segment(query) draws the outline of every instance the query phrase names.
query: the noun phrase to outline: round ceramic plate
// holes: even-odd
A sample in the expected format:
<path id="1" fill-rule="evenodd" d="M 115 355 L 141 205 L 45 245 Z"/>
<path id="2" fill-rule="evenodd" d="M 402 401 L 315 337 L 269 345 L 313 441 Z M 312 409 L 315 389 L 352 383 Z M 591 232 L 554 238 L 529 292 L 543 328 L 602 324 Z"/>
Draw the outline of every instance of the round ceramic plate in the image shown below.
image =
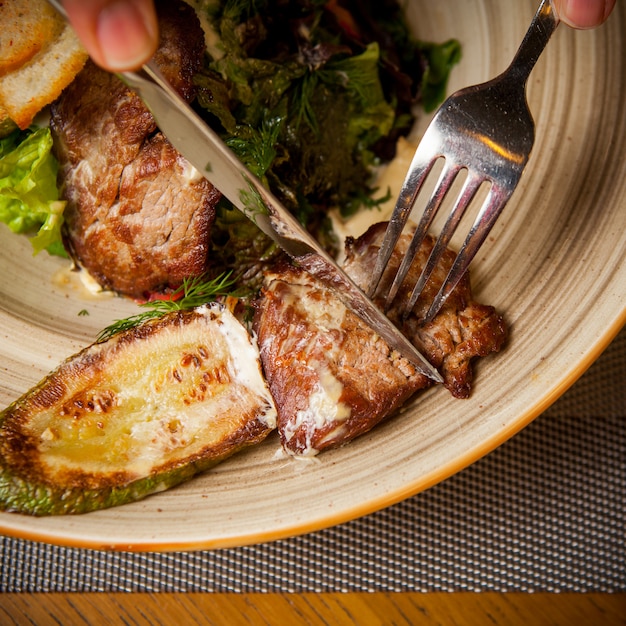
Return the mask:
<path id="1" fill-rule="evenodd" d="M 0 512 L 0 533 L 72 546 L 134 550 L 174 550 L 222 547 L 262 542 L 331 526 L 383 508 L 425 489 L 459 471 L 511 437 L 559 397 L 582 374 L 616 334 L 626 319 L 626 118 L 623 107 L 626 100 L 626 8 L 620 2 L 606 26 L 592 31 L 574 31 L 561 24 L 533 72 L 528 88 L 529 102 L 537 123 L 537 141 L 522 182 L 472 268 L 475 298 L 495 306 L 505 315 L 512 332 L 506 350 L 477 364 L 474 392 L 470 400 L 455 400 L 442 388 L 428 390 L 399 415 L 343 448 L 323 454 L 310 463 L 279 456 L 277 436 L 181 486 L 130 505 L 79 516 L 37 518 Z M 0 226 L 0 404 L 6 406 L 45 376 L 60 361 L 90 343 L 104 326 L 135 311 L 134 305 L 118 298 L 90 299 L 66 270 L 66 263 L 42 255 L 32 258 L 29 242 Z M 533 0 L 504 3 L 497 0 L 409 1 L 410 18 L 419 37 L 438 42 L 454 36 L 462 42 L 464 57 L 453 74 L 450 90 L 489 79 L 506 68 L 537 9 Z"/>

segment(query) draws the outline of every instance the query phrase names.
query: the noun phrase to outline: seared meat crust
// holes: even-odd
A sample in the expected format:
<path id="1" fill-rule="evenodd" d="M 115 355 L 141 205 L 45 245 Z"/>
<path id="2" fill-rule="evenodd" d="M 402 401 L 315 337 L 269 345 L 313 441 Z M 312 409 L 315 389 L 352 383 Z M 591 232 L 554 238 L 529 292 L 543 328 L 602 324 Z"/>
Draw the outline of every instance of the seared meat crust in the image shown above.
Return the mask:
<path id="1" fill-rule="evenodd" d="M 442 374 L 446 388 L 457 398 L 467 398 L 470 394 L 473 377 L 471 362 L 474 357 L 481 357 L 500 350 L 507 338 L 507 329 L 504 320 L 492 307 L 475 302 L 472 297 L 469 274 L 465 275 L 447 300 L 438 315 L 429 324 L 423 324 L 422 320 L 440 288 L 456 256 L 455 251 L 447 250 L 428 281 L 410 316 L 403 323 L 397 306 L 392 306 L 388 313 L 390 318 Z M 359 238 L 347 240 L 345 270 L 359 286 L 364 287 L 368 284 L 386 228 L 386 222 L 374 225 Z M 423 243 L 407 276 L 398 293 L 395 303 L 406 302 L 434 246 L 434 239 L 428 236 Z M 386 294 L 410 243 L 411 233 L 405 233 L 401 237 L 393 253 L 381 282 L 379 293 Z M 378 296 L 375 300 L 382 307 L 382 298 Z"/>
<path id="2" fill-rule="evenodd" d="M 51 125 L 55 135 L 55 151 L 59 161 L 63 197 L 67 200 L 65 242 L 72 256 L 104 287 L 138 299 L 179 286 L 184 277 L 201 274 L 206 270 L 209 234 L 220 193 L 195 171 L 156 129 L 154 119 L 138 97 L 116 77 L 90 62 L 52 107 Z M 160 47 L 155 57 L 157 65 L 179 93 L 188 101 L 194 96 L 193 77 L 200 65 L 204 51 L 204 36 L 195 12 L 185 2 L 157 2 L 161 35 Z"/>
<path id="3" fill-rule="evenodd" d="M 342 304 L 335 294 L 304 271 L 284 263 L 267 273 L 254 318 L 254 328 L 257 333 L 263 367 L 278 411 L 278 428 L 284 449 L 292 454 L 305 455 L 341 445 L 367 431 L 393 413 L 418 390 L 430 386 L 432 381 L 417 372 L 410 363 L 391 350 L 383 340 Z M 457 398 L 469 396 L 472 380 L 471 359 L 500 350 L 506 339 L 507 331 L 503 319 L 493 308 L 473 302 L 468 276 L 463 280 L 433 322 L 424 325 L 420 322 L 454 259 L 454 252 L 449 252 L 430 280 L 413 313 L 401 329 L 443 374 L 445 387 Z M 366 287 L 387 224 L 374 225 L 359 239 L 348 239 L 346 247 L 346 272 L 362 287 Z M 396 272 L 403 254 L 410 241 L 410 235 L 404 235 L 393 255 L 382 285 L 383 290 Z M 434 243 L 430 238 L 424 244 L 408 279 L 413 285 Z M 398 324 L 400 316 L 398 309 L 392 309 L 388 315 Z M 408 283 L 399 297 L 407 297 Z"/>
<path id="4" fill-rule="evenodd" d="M 369 430 L 409 399 L 417 389 L 427 386 L 429 382 L 404 358 L 389 349 L 388 345 L 337 299 L 334 293 L 303 270 L 284 263 L 266 275 L 261 298 L 257 304 L 254 325 L 257 332 L 262 364 L 278 411 L 278 427 L 283 448 L 292 454 L 309 455 L 340 445 Z"/>

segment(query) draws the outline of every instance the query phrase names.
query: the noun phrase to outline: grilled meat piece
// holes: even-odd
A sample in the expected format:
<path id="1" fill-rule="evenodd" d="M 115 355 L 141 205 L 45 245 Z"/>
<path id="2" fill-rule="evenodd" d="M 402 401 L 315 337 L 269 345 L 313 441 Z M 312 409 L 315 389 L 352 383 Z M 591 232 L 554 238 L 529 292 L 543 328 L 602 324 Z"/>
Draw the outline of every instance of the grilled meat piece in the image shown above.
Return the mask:
<path id="1" fill-rule="evenodd" d="M 328 448 L 340 446 L 367 431 L 393 413 L 417 391 L 432 384 L 430 380 L 417 372 L 411 364 L 389 348 L 383 340 L 342 304 L 335 294 L 302 270 L 284 264 L 267 273 L 255 313 L 254 327 L 258 336 L 262 365 L 278 410 L 278 428 L 284 449 L 291 454 L 311 455 Z M 469 396 L 472 379 L 471 359 L 500 350 L 506 338 L 506 329 L 503 319 L 492 308 L 472 301 L 468 276 L 463 280 L 437 317 L 430 324 L 421 325 L 420 318 L 445 276 L 454 256 L 450 251 L 437 269 L 415 311 L 403 326 L 404 332 L 442 373 L 446 387 L 455 397 L 462 398 Z M 370 277 L 386 224 L 372 226 L 361 238 L 347 240 L 345 270 L 363 288 Z M 403 235 L 390 262 L 383 287 L 396 272 L 411 236 Z M 421 249 L 411 274 L 419 272 L 433 244 L 429 238 Z M 398 321 L 398 311 L 392 309 L 389 316 Z"/>
<path id="2" fill-rule="evenodd" d="M 212 185 L 197 173 L 157 130 L 152 116 L 136 94 L 128 89 L 118 78 L 89 62 L 52 108 L 51 124 L 55 137 L 55 152 L 59 160 L 63 197 L 67 200 L 65 240 L 70 253 L 103 287 L 139 299 L 178 287 L 184 277 L 202 274 L 206 269 L 210 230 L 219 193 Z M 157 2 L 161 39 L 155 61 L 175 89 L 188 101 L 194 97 L 193 75 L 199 69 L 204 51 L 204 35 L 195 11 L 182 1 L 170 2 Z"/>
<path id="3" fill-rule="evenodd" d="M 426 285 L 411 314 L 403 323 L 397 307 L 392 306 L 388 313 L 390 318 L 442 374 L 445 386 L 456 398 L 466 398 L 470 394 L 473 375 L 471 362 L 474 357 L 481 357 L 500 350 L 506 341 L 507 331 L 505 322 L 493 307 L 475 302 L 472 297 L 469 274 L 465 275 L 448 299 L 437 316 L 429 324 L 423 324 L 422 320 L 446 276 L 457 254 L 453 250 L 447 250 Z M 346 258 L 344 269 L 360 287 L 365 287 L 370 279 L 387 224 L 381 223 L 372 226 L 358 239 L 349 239 L 346 244 Z M 434 239 L 428 236 L 423 243 L 407 276 L 398 293 L 395 302 L 406 302 L 434 245 Z M 407 232 L 401 236 L 381 281 L 379 292 L 386 294 L 410 243 L 411 234 Z M 383 307 L 382 297 L 377 302 Z"/>
<path id="4" fill-rule="evenodd" d="M 388 345 L 342 304 L 335 294 L 303 270 L 292 267 L 285 263 L 266 275 L 261 297 L 257 304 L 254 322 L 264 371 L 278 411 L 278 427 L 283 447 L 290 454 L 313 455 L 325 449 L 338 446 L 369 430 L 409 399 L 415 391 L 430 384 L 428 379 L 418 372 L 410 362 L 389 349 Z"/>

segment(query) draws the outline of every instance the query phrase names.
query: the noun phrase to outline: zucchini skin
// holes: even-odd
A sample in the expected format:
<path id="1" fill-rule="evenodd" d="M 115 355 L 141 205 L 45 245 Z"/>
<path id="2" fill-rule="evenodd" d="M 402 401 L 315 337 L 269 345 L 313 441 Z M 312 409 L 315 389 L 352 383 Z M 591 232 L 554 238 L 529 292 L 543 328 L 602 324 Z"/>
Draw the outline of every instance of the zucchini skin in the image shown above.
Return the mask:
<path id="1" fill-rule="evenodd" d="M 220 458 L 215 457 L 204 462 L 191 463 L 158 476 L 150 476 L 116 487 L 89 489 L 66 487 L 43 483 L 33 483 L 17 475 L 5 467 L 0 468 L 0 499 L 3 510 L 14 513 L 22 513 L 37 516 L 45 516 L 67 514 L 80 514 L 112 507 L 140 500 L 149 495 L 168 489 L 188 480 L 197 474 L 212 467 L 235 452 L 234 448 Z"/>
<path id="2" fill-rule="evenodd" d="M 213 467 L 240 450 L 263 440 L 270 431 L 266 431 L 249 438 L 226 446 L 224 453 L 184 464 L 179 467 L 160 474 L 139 479 L 124 485 L 91 489 L 32 482 L 20 476 L 4 465 L 0 466 L 0 508 L 6 512 L 45 516 L 69 514 L 81 514 L 117 506 L 140 500 L 148 496 L 174 487 Z"/>
<path id="3" fill-rule="evenodd" d="M 94 343 L 65 361 L 38 384 L 0 413 L 0 510 L 37 516 L 84 513 L 136 501 L 189 480 L 244 448 L 261 442 L 276 426 L 276 410 L 262 373 L 256 345 L 243 327 L 226 308 L 216 303 L 189 310 L 174 312 L 114 336 L 106 342 Z M 246 367 L 237 365 L 243 358 Z"/>

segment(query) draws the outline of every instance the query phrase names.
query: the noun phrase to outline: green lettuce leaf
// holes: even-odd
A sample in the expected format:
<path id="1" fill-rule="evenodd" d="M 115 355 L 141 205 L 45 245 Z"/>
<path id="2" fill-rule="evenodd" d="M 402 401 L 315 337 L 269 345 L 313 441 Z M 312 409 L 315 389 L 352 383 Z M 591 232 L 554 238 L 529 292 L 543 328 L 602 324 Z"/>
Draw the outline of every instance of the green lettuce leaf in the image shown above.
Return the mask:
<path id="1" fill-rule="evenodd" d="M 58 164 L 51 151 L 52 145 L 52 136 L 49 128 L 41 128 L 33 131 L 16 131 L 0 141 L 0 221 L 6 224 L 13 232 L 31 235 L 34 255 L 45 249 L 52 254 L 64 254 L 61 242 L 61 231 L 65 202 L 60 200 L 57 185 Z"/>
<path id="2" fill-rule="evenodd" d="M 420 44 L 421 50 L 427 60 L 427 66 L 422 77 L 421 91 L 423 107 L 426 112 L 430 112 L 436 109 L 444 100 L 446 95 L 448 79 L 453 66 L 459 63 L 462 55 L 461 46 L 457 40 L 452 39 L 440 44 L 425 42 Z"/>

